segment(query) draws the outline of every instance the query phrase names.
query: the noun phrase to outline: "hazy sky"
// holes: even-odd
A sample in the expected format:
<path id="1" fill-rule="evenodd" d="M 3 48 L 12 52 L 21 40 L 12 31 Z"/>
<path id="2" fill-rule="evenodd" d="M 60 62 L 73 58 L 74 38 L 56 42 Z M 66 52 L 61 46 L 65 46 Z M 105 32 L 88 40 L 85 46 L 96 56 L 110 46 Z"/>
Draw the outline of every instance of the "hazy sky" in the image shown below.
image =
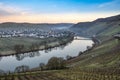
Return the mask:
<path id="1" fill-rule="evenodd" d="M 61 23 L 70 22 L 74 23 L 86 21 L 90 21 L 94 20 L 98 18 L 102 18 L 115 15 L 120 14 L 120 0 L 0 0 L 0 22 L 23 22 L 40 23 Z"/>

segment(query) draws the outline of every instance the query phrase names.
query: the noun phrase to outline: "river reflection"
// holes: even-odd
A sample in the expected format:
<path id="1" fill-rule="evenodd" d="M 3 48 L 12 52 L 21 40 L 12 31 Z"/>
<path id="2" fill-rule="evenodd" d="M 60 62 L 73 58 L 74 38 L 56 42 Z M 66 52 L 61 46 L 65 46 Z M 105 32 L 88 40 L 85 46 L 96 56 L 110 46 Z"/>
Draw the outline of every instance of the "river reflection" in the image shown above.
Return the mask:
<path id="1" fill-rule="evenodd" d="M 38 51 L 34 51 L 36 52 L 30 52 L 21 54 L 17 54 L 15 55 L 16 59 L 16 60 L 20 61 L 27 57 L 34 58 L 32 57 L 40 56 L 40 52 Z M 63 45 L 62 45 L 58 47 L 50 48 L 43 50 L 45 53 L 49 53 L 53 50 L 57 50 L 58 48 L 62 50 L 66 47 L 64 46 L 67 46 L 69 44 L 65 44 Z M 70 41 L 69 45 L 70 44 L 71 43 Z M 1 58 L 2 58 L 2 57 L 1 56 Z"/>
<path id="2" fill-rule="evenodd" d="M 57 47 L 44 50 L 33 52 L 26 53 L 22 54 L 13 55 L 13 56 L 0 57 L 0 70 L 7 71 L 11 71 L 13 72 L 15 70 L 21 71 L 21 69 L 19 68 L 16 70 L 17 67 L 22 67 L 20 66 L 24 67 L 21 65 L 28 65 L 25 67 L 29 66 L 30 69 L 36 67 L 38 67 L 40 63 L 44 63 L 46 64 L 48 60 L 52 57 L 61 57 L 66 58 L 67 55 L 72 56 L 77 56 L 79 52 L 85 51 L 87 46 L 92 46 L 93 42 L 90 40 L 73 40 L 71 43 Z"/>
<path id="3" fill-rule="evenodd" d="M 0 62 L 2 58 L 3 57 L 0 57 Z"/>
<path id="4" fill-rule="evenodd" d="M 14 72 L 20 72 L 29 71 L 29 66 L 25 65 L 20 66 L 16 67 Z"/>
<path id="5" fill-rule="evenodd" d="M 30 58 L 37 56 L 41 56 L 40 55 L 39 51 L 35 51 L 37 52 L 32 52 L 20 54 L 15 55 L 16 59 L 16 60 L 20 61 L 27 57 L 31 57 Z"/>

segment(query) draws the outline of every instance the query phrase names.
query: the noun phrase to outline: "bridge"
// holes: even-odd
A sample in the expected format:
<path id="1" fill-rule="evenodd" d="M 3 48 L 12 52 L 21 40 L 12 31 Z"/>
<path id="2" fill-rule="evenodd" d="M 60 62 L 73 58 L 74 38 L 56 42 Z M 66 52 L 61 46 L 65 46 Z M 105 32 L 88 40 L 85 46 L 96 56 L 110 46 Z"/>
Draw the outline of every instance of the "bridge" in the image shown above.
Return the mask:
<path id="1" fill-rule="evenodd" d="M 89 38 L 85 38 L 77 36 L 76 37 L 75 35 L 74 40 L 92 40 Z"/>

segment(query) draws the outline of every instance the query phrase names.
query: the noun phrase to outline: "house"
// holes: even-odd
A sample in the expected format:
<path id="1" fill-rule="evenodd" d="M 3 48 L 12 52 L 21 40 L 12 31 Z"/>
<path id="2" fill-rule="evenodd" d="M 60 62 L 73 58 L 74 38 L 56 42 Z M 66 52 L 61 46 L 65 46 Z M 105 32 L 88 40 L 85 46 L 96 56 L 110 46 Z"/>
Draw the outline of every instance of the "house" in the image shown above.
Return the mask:
<path id="1" fill-rule="evenodd" d="M 120 40 L 120 33 L 118 33 L 114 35 L 114 39 L 115 38 Z"/>

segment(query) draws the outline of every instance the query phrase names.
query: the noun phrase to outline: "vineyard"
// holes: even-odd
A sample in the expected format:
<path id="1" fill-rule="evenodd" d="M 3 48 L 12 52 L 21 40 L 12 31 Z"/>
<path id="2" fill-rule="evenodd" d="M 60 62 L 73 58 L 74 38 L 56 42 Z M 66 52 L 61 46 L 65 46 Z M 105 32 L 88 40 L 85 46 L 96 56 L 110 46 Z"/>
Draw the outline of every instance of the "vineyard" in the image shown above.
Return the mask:
<path id="1" fill-rule="evenodd" d="M 59 77 L 55 75 L 54 70 L 52 74 L 52 72 L 42 72 L 36 71 L 38 72 L 29 72 L 21 73 L 17 73 L 13 75 L 14 74 L 5 75 L 1 76 L 0 79 L 1 80 L 67 80 L 67 79 Z"/>
<path id="2" fill-rule="evenodd" d="M 72 69 L 64 70 L 48 71 L 42 71 L 32 72 L 18 73 L 6 75 L 1 76 L 0 79 L 1 80 L 120 80 L 120 69 L 115 68 L 107 69 L 87 69 L 87 70 L 76 68 L 70 68 Z"/>

